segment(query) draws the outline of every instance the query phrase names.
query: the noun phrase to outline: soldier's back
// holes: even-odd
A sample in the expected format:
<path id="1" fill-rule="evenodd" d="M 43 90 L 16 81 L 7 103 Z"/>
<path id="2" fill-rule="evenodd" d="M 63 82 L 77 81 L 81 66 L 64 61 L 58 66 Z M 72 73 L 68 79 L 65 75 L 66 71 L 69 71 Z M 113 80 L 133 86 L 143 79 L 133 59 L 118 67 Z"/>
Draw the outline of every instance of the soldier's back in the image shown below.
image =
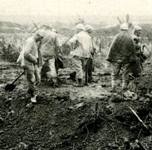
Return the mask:
<path id="1" fill-rule="evenodd" d="M 128 57 L 130 57 L 134 52 L 134 46 L 133 41 L 131 35 L 127 32 L 120 32 L 120 33 L 116 35 L 111 45 L 108 57 L 108 60 L 112 62 L 123 61 L 127 61 Z"/>

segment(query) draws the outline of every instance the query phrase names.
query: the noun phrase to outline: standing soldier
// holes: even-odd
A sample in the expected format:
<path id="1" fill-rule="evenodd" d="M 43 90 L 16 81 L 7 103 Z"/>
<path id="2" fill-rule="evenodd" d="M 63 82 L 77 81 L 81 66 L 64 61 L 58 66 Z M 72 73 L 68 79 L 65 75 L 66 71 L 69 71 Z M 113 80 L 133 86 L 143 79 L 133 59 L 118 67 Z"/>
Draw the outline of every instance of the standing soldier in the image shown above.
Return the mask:
<path id="1" fill-rule="evenodd" d="M 136 62 L 135 62 L 131 64 L 130 65 L 131 73 L 133 77 L 134 78 L 139 77 L 142 70 L 142 63 L 143 63 L 145 58 L 144 57 L 143 53 L 142 52 L 142 47 L 141 34 L 142 28 L 140 26 L 136 25 L 137 26 L 134 26 L 132 37 L 134 43 L 136 58 Z"/>
<path id="2" fill-rule="evenodd" d="M 55 86 L 59 85 L 57 83 L 57 77 L 58 65 L 57 61 L 59 58 L 58 59 L 59 49 L 59 42 L 57 33 L 55 31 L 48 27 L 49 28 L 45 28 L 46 35 L 43 39 L 41 49 L 43 59 L 44 63 L 41 71 L 42 78 L 46 78 L 48 82 L 54 85 Z"/>
<path id="3" fill-rule="evenodd" d="M 137 81 L 139 80 L 135 80 L 139 77 L 140 77 L 141 73 L 143 69 L 143 62 L 148 58 L 150 53 L 149 54 L 149 49 L 146 44 L 143 44 L 141 39 L 141 35 L 142 29 L 140 26 L 136 25 L 135 27 L 134 25 L 134 28 L 132 36 L 134 43 L 135 48 L 136 60 L 136 61 L 132 63 L 131 62 L 129 66 L 132 79 L 132 83 L 131 81 L 132 84 L 130 84 L 132 88 L 133 91 L 136 91 L 137 89 L 137 84 L 138 82 Z"/>
<path id="4" fill-rule="evenodd" d="M 107 60 L 111 63 L 112 67 L 112 91 L 115 92 L 116 92 L 116 88 L 118 87 L 119 78 L 120 74 L 121 69 L 122 71 L 122 88 L 123 90 L 127 90 L 128 85 L 129 81 L 129 76 L 128 67 L 130 63 L 135 61 L 136 57 L 135 54 L 135 50 L 133 41 L 131 36 L 129 32 L 128 24 L 127 23 L 123 23 L 120 28 L 121 30 L 119 34 L 117 34 L 112 43 L 110 49 Z"/>
<path id="5" fill-rule="evenodd" d="M 135 27 L 134 25 L 133 36 L 132 35 L 133 39 L 136 51 L 136 55 L 140 58 L 141 63 L 142 63 L 149 57 L 150 57 L 151 54 L 149 49 L 150 47 L 145 43 L 143 43 L 141 35 L 142 35 L 142 28 L 138 25 L 136 25 Z"/>
<path id="6" fill-rule="evenodd" d="M 141 35 L 142 28 L 140 26 L 136 25 L 135 27 L 134 25 L 133 36 L 132 34 L 133 38 L 134 44 L 135 45 L 136 55 L 140 57 L 141 52 L 142 48 L 142 44 Z"/>
<path id="7" fill-rule="evenodd" d="M 85 30 L 85 28 L 83 24 L 79 24 L 77 25 L 76 26 L 76 33 L 68 42 L 69 45 L 74 45 L 74 50 L 70 53 L 71 57 L 72 55 L 74 68 L 76 71 L 76 76 L 77 82 L 80 87 L 84 85 L 83 79 L 84 81 L 84 74 L 85 76 L 84 71 L 85 71 L 83 66 L 85 66 L 88 60 L 91 56 L 92 46 L 92 40 L 90 36 Z M 85 84 L 87 84 L 87 80 L 85 80 Z"/>
<path id="8" fill-rule="evenodd" d="M 85 77 L 86 83 L 91 83 L 92 81 L 92 73 L 94 69 L 94 67 L 93 60 L 96 49 L 94 45 L 93 40 L 92 34 L 94 29 L 91 25 L 86 25 L 85 28 L 86 32 L 91 36 L 92 45 L 91 56 L 92 57 L 88 58 L 86 66 L 86 70 L 85 75 L 86 73 Z"/>
<path id="9" fill-rule="evenodd" d="M 20 62 L 21 66 L 24 68 L 28 84 L 28 94 L 30 94 L 31 100 L 32 103 L 36 103 L 36 95 L 37 97 L 36 93 L 35 95 L 36 89 L 35 85 L 39 83 L 40 81 L 40 75 L 39 66 L 41 65 L 42 61 L 40 49 L 41 44 L 41 40 L 42 40 L 44 36 L 44 32 L 43 30 L 39 30 L 35 32 L 33 36 L 29 37 L 26 41 L 24 45 L 20 55 L 18 59 L 18 62 Z"/>

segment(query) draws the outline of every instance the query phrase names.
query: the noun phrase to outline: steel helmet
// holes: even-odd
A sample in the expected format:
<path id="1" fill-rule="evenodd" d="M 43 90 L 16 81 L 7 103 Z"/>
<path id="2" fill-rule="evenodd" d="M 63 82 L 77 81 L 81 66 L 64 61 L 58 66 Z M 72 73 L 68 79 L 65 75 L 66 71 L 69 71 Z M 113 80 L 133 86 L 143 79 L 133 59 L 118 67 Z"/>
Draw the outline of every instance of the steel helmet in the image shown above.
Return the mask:
<path id="1" fill-rule="evenodd" d="M 127 23 L 123 23 L 122 25 L 121 23 L 120 29 L 126 31 L 129 29 L 128 26 L 128 24 Z"/>

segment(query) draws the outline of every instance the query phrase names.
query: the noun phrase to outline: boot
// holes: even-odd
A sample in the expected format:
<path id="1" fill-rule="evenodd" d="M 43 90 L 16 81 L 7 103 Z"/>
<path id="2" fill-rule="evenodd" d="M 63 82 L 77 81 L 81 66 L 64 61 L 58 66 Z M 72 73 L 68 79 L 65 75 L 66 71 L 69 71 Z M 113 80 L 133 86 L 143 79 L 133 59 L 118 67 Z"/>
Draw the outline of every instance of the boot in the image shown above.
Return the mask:
<path id="1" fill-rule="evenodd" d="M 52 79 L 53 83 L 53 87 L 59 87 L 58 80 L 57 78 L 54 78 Z"/>
<path id="2" fill-rule="evenodd" d="M 30 89 L 28 89 L 27 93 L 32 97 L 34 97 L 34 90 Z"/>
<path id="3" fill-rule="evenodd" d="M 117 81 L 112 79 L 111 82 L 112 87 L 111 91 L 112 93 L 116 93 L 117 91 Z"/>
<path id="4" fill-rule="evenodd" d="M 35 96 L 31 97 L 31 103 L 37 103 L 36 96 L 37 98 L 37 95 L 33 95 Z"/>
<path id="5" fill-rule="evenodd" d="M 85 75 L 85 81 L 84 85 L 88 86 L 88 75 Z"/>
<path id="6" fill-rule="evenodd" d="M 76 88 L 77 87 L 83 87 L 83 83 L 82 79 L 78 79 L 77 82 Z"/>
<path id="7" fill-rule="evenodd" d="M 122 91 L 124 92 L 128 90 L 128 81 L 124 80 L 122 82 Z"/>

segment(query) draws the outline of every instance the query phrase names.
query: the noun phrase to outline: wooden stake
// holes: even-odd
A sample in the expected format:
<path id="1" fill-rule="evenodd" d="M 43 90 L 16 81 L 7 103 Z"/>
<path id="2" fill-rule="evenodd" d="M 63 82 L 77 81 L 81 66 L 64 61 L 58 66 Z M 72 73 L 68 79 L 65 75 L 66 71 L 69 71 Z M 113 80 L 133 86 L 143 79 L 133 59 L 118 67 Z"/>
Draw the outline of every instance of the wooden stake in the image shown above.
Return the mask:
<path id="1" fill-rule="evenodd" d="M 135 111 L 134 109 L 133 111 L 133 107 L 132 109 L 129 105 L 128 107 L 131 111 L 136 117 L 138 120 L 144 127 L 145 128 L 148 130 L 148 127 L 147 126 L 141 119 L 137 114 Z"/>

